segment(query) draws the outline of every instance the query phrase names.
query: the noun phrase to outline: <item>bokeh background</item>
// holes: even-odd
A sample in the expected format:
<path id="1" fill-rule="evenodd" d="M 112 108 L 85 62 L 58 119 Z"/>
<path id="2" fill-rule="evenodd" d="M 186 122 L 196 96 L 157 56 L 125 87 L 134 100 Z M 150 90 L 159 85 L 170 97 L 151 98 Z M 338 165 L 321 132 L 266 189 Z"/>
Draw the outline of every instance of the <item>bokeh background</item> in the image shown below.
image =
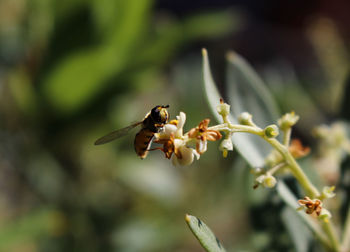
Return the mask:
<path id="1" fill-rule="evenodd" d="M 199 0 L 193 1 L 147 0 L 0 0 L 0 251 L 34 252 L 39 251 L 203 251 L 187 227 L 183 217 L 187 213 L 198 216 L 209 225 L 227 248 L 232 251 L 294 251 L 294 245 L 280 216 L 282 203 L 272 190 L 252 190 L 253 179 L 245 163 L 234 151 L 224 160 L 216 143 L 210 143 L 208 152 L 189 167 L 175 167 L 157 150 L 143 160 L 138 159 L 133 150 L 133 134 L 107 145 L 94 146 L 93 142 L 105 133 L 140 120 L 156 104 L 170 104 L 170 113 L 173 118 L 182 110 L 188 115 L 185 129 L 189 130 L 205 118 L 213 118 L 206 104 L 202 86 L 201 48 L 207 48 L 216 82 L 225 97 L 226 51 L 235 50 L 251 63 L 269 86 L 283 113 L 294 109 L 302 118 L 294 134 L 313 148 L 316 143 L 309 132 L 317 124 L 350 119 L 349 102 L 350 89 L 349 80 L 350 5 L 348 1 L 285 1 Z"/>

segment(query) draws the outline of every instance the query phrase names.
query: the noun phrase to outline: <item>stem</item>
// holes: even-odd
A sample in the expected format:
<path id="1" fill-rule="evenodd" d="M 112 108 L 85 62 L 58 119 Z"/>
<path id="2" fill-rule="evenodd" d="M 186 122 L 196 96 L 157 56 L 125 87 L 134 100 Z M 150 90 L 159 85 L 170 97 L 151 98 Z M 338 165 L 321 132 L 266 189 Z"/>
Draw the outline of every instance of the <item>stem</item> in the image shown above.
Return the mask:
<path id="1" fill-rule="evenodd" d="M 350 249 L 350 207 L 349 205 L 344 229 L 343 233 L 342 242 L 342 251 L 349 251 Z"/>
<path id="2" fill-rule="evenodd" d="M 249 133 L 261 136 L 265 140 L 280 153 L 283 157 L 286 163 L 289 167 L 292 173 L 297 180 L 310 198 L 315 198 L 320 197 L 320 193 L 305 174 L 302 169 L 291 154 L 288 149 L 289 142 L 291 130 L 285 131 L 284 141 L 284 145 L 274 138 L 269 138 L 265 136 L 263 131 L 261 128 L 254 126 L 238 125 L 234 125 L 228 122 L 223 124 L 218 125 L 208 128 L 214 130 L 222 131 L 241 132 Z M 336 236 L 334 228 L 330 221 L 326 222 L 323 222 L 322 227 L 328 237 L 332 247 L 333 251 L 340 251 L 339 242 Z M 347 226 L 346 237 L 350 237 L 350 222 L 348 219 Z M 350 213 L 347 218 L 350 219 Z"/>
<path id="3" fill-rule="evenodd" d="M 273 167 L 269 170 L 266 172 L 269 173 L 271 175 L 272 175 L 281 168 L 287 165 L 285 164 L 287 163 L 283 162 L 281 163 L 280 163 L 277 165 Z"/>
<path id="4" fill-rule="evenodd" d="M 302 169 L 288 150 L 288 148 L 280 143 L 280 142 L 273 138 L 272 138 L 262 137 L 275 148 L 283 156 L 291 171 L 302 187 L 311 198 L 315 198 L 319 196 L 320 194 L 316 187 L 315 187 L 305 174 Z"/>
<path id="5" fill-rule="evenodd" d="M 284 131 L 283 140 L 283 144 L 287 147 L 289 146 L 291 135 L 292 130 L 293 129 L 289 128 Z"/>
<path id="6" fill-rule="evenodd" d="M 340 251 L 340 249 L 339 242 L 336 236 L 336 233 L 334 227 L 330 221 L 326 221 L 328 222 L 323 222 L 323 224 L 322 226 L 324 230 L 329 238 L 333 249 L 335 251 Z"/>

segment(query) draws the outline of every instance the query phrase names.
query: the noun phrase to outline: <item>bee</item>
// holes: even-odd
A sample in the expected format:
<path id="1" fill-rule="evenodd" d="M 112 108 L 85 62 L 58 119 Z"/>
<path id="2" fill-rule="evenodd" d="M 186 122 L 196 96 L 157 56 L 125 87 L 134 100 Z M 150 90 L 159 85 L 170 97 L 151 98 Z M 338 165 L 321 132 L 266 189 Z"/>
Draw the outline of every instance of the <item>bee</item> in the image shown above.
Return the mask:
<path id="1" fill-rule="evenodd" d="M 169 104 L 165 106 L 159 105 L 154 107 L 151 111 L 147 113 L 142 121 L 135 123 L 123 128 L 114 131 L 96 140 L 94 144 L 99 145 L 107 143 L 117 139 L 128 134 L 130 131 L 132 129 L 141 124 L 141 130 L 135 135 L 134 146 L 136 154 L 142 159 L 143 159 L 147 156 L 150 145 L 155 133 L 159 133 L 162 129 L 164 125 L 168 122 L 169 114 L 166 108 L 169 108 Z"/>

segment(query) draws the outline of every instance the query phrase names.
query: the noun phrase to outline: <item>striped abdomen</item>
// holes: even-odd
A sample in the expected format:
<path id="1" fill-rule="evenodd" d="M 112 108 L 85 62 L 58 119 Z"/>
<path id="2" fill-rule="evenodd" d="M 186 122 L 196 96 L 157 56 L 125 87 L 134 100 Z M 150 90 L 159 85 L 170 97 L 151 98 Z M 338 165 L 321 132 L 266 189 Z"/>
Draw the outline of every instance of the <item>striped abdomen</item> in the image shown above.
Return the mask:
<path id="1" fill-rule="evenodd" d="M 138 156 L 142 159 L 143 159 L 147 156 L 148 152 L 148 149 L 152 139 L 155 133 L 150 130 L 146 128 L 142 128 L 136 135 L 135 137 L 134 144 L 135 150 Z"/>

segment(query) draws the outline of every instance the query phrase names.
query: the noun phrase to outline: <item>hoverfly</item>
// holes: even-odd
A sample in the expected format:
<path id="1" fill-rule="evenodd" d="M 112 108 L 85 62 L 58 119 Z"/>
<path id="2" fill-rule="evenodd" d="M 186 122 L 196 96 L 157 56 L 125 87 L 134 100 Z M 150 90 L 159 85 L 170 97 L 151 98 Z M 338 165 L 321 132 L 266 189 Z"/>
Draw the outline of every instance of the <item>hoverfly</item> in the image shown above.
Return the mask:
<path id="1" fill-rule="evenodd" d="M 151 111 L 147 113 L 143 120 L 135 123 L 123 128 L 114 131 L 100 138 L 95 141 L 95 145 L 99 145 L 107 143 L 117 139 L 128 134 L 130 130 L 134 128 L 139 125 L 141 125 L 140 131 L 135 135 L 134 146 L 137 155 L 142 159 L 143 159 L 147 156 L 150 144 L 155 133 L 160 132 L 164 125 L 167 123 L 169 116 L 167 109 L 170 106 L 168 105 L 165 106 L 159 105 L 154 107 Z"/>

